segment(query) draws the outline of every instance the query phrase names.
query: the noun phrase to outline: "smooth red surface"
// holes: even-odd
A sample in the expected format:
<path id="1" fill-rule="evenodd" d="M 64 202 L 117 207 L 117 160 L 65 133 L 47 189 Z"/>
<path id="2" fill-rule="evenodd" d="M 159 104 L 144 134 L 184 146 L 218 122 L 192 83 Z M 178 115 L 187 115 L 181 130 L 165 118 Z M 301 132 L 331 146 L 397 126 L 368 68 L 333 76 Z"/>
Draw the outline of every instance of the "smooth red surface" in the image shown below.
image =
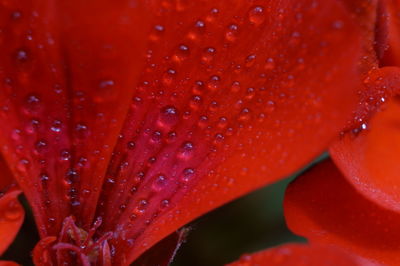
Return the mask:
<path id="1" fill-rule="evenodd" d="M 355 265 L 364 266 L 368 266 L 375 265 L 370 262 L 362 259 L 354 255 L 347 253 L 340 249 L 335 247 L 322 245 L 294 244 L 287 244 L 268 249 L 255 253 L 242 256 L 238 261 L 228 264 L 228 266 L 357 266 Z"/>
<path id="2" fill-rule="evenodd" d="M 331 146 L 330 152 L 334 160 L 347 178 L 355 187 L 359 191 L 364 195 L 382 206 L 396 211 L 400 211 L 400 178 L 399 174 L 400 168 L 399 158 L 398 154 L 400 150 L 400 105 L 398 97 L 391 99 L 388 95 L 400 92 L 400 70 L 397 68 L 384 68 L 369 77 L 372 84 L 371 90 L 375 89 L 376 99 L 379 105 L 384 104 L 381 108 L 375 108 L 375 104 L 369 105 L 374 108 L 376 113 L 368 123 L 364 121 L 361 127 L 355 131 L 350 131 L 345 134 Z M 376 93 L 381 91 L 386 93 Z"/>
<path id="3" fill-rule="evenodd" d="M 400 214 L 396 212 L 385 209 L 366 198 L 355 189 L 342 175 L 331 160 L 326 160 L 313 168 L 294 181 L 287 189 L 284 203 L 285 215 L 288 226 L 294 233 L 306 237 L 311 243 L 326 244 L 334 245 L 347 251 L 386 265 L 399 265 L 400 259 L 398 255 L 400 251 L 400 244 L 398 240 L 400 236 Z"/>
<path id="4" fill-rule="evenodd" d="M 377 20 L 376 37 L 377 42 L 376 47 L 381 66 L 400 66 L 400 0 L 380 0 L 379 5 L 377 10 L 378 12 Z"/>
<path id="5" fill-rule="evenodd" d="M 5 127 L 0 133 L 2 151 L 33 209 L 41 236 L 58 237 L 72 246 L 63 244 L 56 246 L 81 251 L 83 258 L 93 260 L 112 257 L 114 265 L 126 265 L 164 237 L 200 215 L 248 192 L 286 176 L 306 164 L 323 151 L 343 126 L 357 103 L 356 91 L 361 88 L 359 62 L 362 55 L 365 35 L 349 10 L 336 0 L 233 1 L 155 1 L 148 3 L 151 13 L 129 1 L 48 1 L 1 1 L 0 26 L 6 29 L 0 35 L 0 77 L 4 82 L 0 91 L 0 123 Z M 52 261 L 51 255 L 43 255 L 54 249 L 39 245 L 34 253 L 37 264 Z M 89 254 L 80 246 L 81 236 L 101 247 L 102 255 Z M 155 21 L 147 22 L 150 13 L 155 15 Z M 72 230 L 64 230 L 67 220 Z M 146 52 L 141 48 L 149 41 Z M 67 263 L 71 257 L 64 251 Z M 145 36 L 149 25 L 152 33 Z M 71 225 L 71 215 L 77 219 Z M 135 79 L 141 70 L 138 84 Z"/>

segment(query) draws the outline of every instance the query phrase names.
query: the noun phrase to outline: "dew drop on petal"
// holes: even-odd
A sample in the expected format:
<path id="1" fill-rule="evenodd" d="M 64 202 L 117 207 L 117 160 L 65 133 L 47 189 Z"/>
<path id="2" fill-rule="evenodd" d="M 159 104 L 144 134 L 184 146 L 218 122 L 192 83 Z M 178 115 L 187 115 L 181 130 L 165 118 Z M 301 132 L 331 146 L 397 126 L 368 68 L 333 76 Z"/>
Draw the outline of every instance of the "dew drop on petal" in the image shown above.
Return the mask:
<path id="1" fill-rule="evenodd" d="M 265 21 L 265 17 L 264 8 L 261 6 L 255 6 L 249 10 L 248 17 L 249 17 L 249 21 L 257 26 L 261 24 Z"/>

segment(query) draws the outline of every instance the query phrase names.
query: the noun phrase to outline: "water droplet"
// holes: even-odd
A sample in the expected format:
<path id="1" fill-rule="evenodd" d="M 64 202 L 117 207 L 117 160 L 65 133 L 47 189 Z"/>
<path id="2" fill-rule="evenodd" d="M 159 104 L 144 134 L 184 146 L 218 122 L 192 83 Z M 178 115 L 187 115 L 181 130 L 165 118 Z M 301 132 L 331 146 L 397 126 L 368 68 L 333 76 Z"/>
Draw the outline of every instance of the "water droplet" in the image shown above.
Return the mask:
<path id="1" fill-rule="evenodd" d="M 25 173 L 28 169 L 30 164 L 30 161 L 28 159 L 24 158 L 20 160 L 17 166 L 17 169 L 21 172 Z"/>
<path id="2" fill-rule="evenodd" d="M 62 150 L 60 154 L 60 159 L 63 161 L 69 161 L 71 159 L 71 155 L 69 151 L 67 150 Z"/>
<path id="3" fill-rule="evenodd" d="M 82 167 L 86 167 L 84 166 L 88 167 L 88 159 L 85 157 L 81 157 L 78 159 L 77 166 Z"/>
<path id="4" fill-rule="evenodd" d="M 215 143 L 219 143 L 223 142 L 225 138 L 223 134 L 219 133 L 217 133 L 214 137 Z"/>
<path id="5" fill-rule="evenodd" d="M 276 107 L 275 102 L 274 102 L 270 100 L 268 101 L 267 101 L 266 105 L 264 111 L 265 109 L 265 112 L 269 113 L 269 114 L 273 112 L 274 111 Z"/>
<path id="6" fill-rule="evenodd" d="M 28 112 L 33 111 L 37 111 L 40 107 L 40 99 L 37 95 L 31 94 L 27 96 L 26 101 L 26 107 Z"/>
<path id="7" fill-rule="evenodd" d="M 250 118 L 250 110 L 247 108 L 243 108 L 240 113 L 239 118 L 240 121 L 248 121 Z"/>
<path id="8" fill-rule="evenodd" d="M 178 122 L 179 118 L 178 109 L 173 106 L 166 106 L 161 109 L 160 116 L 160 121 L 162 126 L 172 126 L 176 124 Z"/>
<path id="9" fill-rule="evenodd" d="M 193 178 L 195 174 L 195 170 L 192 168 L 188 168 L 184 169 L 182 174 L 181 181 L 185 183 L 188 183 Z"/>
<path id="10" fill-rule="evenodd" d="M 273 70 L 275 67 L 275 63 L 273 58 L 270 58 L 266 59 L 266 62 L 264 66 L 264 69 L 269 70 Z"/>
<path id="11" fill-rule="evenodd" d="M 188 142 L 184 142 L 181 146 L 178 155 L 179 158 L 184 159 L 189 159 L 192 155 L 194 148 L 194 144 L 192 142 L 186 141 Z"/>
<path id="12" fill-rule="evenodd" d="M 190 107 L 195 110 L 198 110 L 201 105 L 202 99 L 199 95 L 195 95 L 191 98 L 190 103 Z"/>
<path id="13" fill-rule="evenodd" d="M 254 98 L 255 94 L 255 89 L 251 87 L 249 88 L 247 88 L 245 98 L 248 100 L 250 100 Z"/>
<path id="14" fill-rule="evenodd" d="M 218 127 L 221 128 L 221 129 L 226 127 L 228 123 L 228 119 L 225 117 L 220 117 L 218 121 Z"/>
<path id="15" fill-rule="evenodd" d="M 216 8 L 212 8 L 210 11 L 210 14 L 206 17 L 206 21 L 209 22 L 211 22 L 215 20 L 219 12 L 220 11 Z"/>
<path id="16" fill-rule="evenodd" d="M 130 140 L 127 144 L 127 148 L 130 150 L 134 149 L 135 147 L 135 142 L 131 141 Z"/>
<path id="17" fill-rule="evenodd" d="M 150 34 L 149 39 L 152 41 L 156 41 L 160 39 L 165 30 L 164 26 L 160 25 L 155 25 L 153 29 L 152 34 Z"/>
<path id="18" fill-rule="evenodd" d="M 50 130 L 57 133 L 61 132 L 61 130 L 62 122 L 58 120 L 54 120 L 50 129 L 52 129 Z"/>
<path id="19" fill-rule="evenodd" d="M 148 205 L 148 201 L 144 199 L 143 199 L 139 201 L 136 208 L 135 207 L 135 212 L 138 214 L 143 214 L 145 211 Z"/>
<path id="20" fill-rule="evenodd" d="M 113 80 L 103 80 L 99 82 L 99 88 L 102 89 L 106 89 L 114 86 L 114 84 L 115 84 Z"/>
<path id="21" fill-rule="evenodd" d="M 161 208 L 167 208 L 171 205 L 170 204 L 169 200 L 165 199 L 166 200 L 162 200 L 160 204 Z"/>
<path id="22" fill-rule="evenodd" d="M 214 101 L 212 101 L 209 106 L 209 110 L 212 111 L 212 112 L 217 110 L 219 106 L 218 102 Z"/>
<path id="23" fill-rule="evenodd" d="M 28 52 L 24 49 L 20 49 L 16 51 L 16 57 L 17 61 L 22 62 L 26 62 L 28 59 Z"/>
<path id="24" fill-rule="evenodd" d="M 192 92 L 195 94 L 202 94 L 204 91 L 204 83 L 202 81 L 198 80 L 197 80 L 192 88 Z"/>
<path id="25" fill-rule="evenodd" d="M 81 123 L 79 123 L 75 125 L 75 130 L 77 134 L 78 137 L 81 138 L 87 137 L 89 132 L 88 129 L 88 128 L 85 124 Z"/>
<path id="26" fill-rule="evenodd" d="M 198 126 L 201 128 L 205 128 L 207 126 L 208 122 L 208 117 L 204 115 L 202 115 L 199 117 Z"/>
<path id="27" fill-rule="evenodd" d="M 69 183 L 73 183 L 77 181 L 79 177 L 79 176 L 78 172 L 74 169 L 70 168 L 72 169 L 68 169 L 65 175 L 66 181 Z"/>
<path id="28" fill-rule="evenodd" d="M 157 176 L 156 174 L 154 181 L 152 185 L 152 189 L 155 191 L 160 191 L 164 189 L 167 186 L 168 182 L 167 177 L 163 174 L 158 174 Z"/>
<path id="29" fill-rule="evenodd" d="M 164 74 L 162 79 L 162 83 L 166 86 L 171 86 L 174 80 L 176 75 L 176 71 L 173 69 L 168 69 Z"/>
<path id="30" fill-rule="evenodd" d="M 35 147 L 38 152 L 42 152 L 46 147 L 47 146 L 47 142 L 44 140 L 39 140 L 35 143 Z"/>
<path id="31" fill-rule="evenodd" d="M 171 142 L 175 141 L 177 137 L 177 133 L 173 131 L 169 132 L 168 133 L 168 137 L 167 141 L 170 142 Z"/>
<path id="32" fill-rule="evenodd" d="M 215 91 L 215 90 L 219 89 L 220 85 L 220 77 L 216 75 L 212 75 L 214 76 L 211 76 L 207 84 L 207 86 L 211 91 Z"/>
<path id="33" fill-rule="evenodd" d="M 205 64 L 210 64 L 212 61 L 214 57 L 216 52 L 215 48 L 211 47 L 207 47 L 203 52 L 201 57 L 201 61 Z"/>
<path id="34" fill-rule="evenodd" d="M 234 81 L 231 86 L 231 90 L 234 94 L 235 93 L 239 92 L 241 88 L 240 83 L 241 82 L 235 81 Z"/>
<path id="35" fill-rule="evenodd" d="M 249 68 L 250 67 L 251 67 L 255 64 L 256 60 L 256 55 L 254 54 L 252 54 L 248 56 L 247 57 L 245 60 L 245 66 Z"/>
<path id="36" fill-rule="evenodd" d="M 227 30 L 225 34 L 225 39 L 230 42 L 234 42 L 237 38 L 238 32 L 239 27 L 235 24 L 230 24 L 232 25 L 229 25 Z"/>
<path id="37" fill-rule="evenodd" d="M 248 17 L 249 15 L 249 21 L 254 24 L 258 26 L 258 25 L 262 24 L 265 20 L 264 8 L 261 6 L 255 6 L 249 10 Z"/>
<path id="38" fill-rule="evenodd" d="M 174 60 L 178 62 L 180 62 L 188 58 L 190 54 L 189 46 L 182 44 L 178 47 L 177 51 L 173 57 Z"/>
<path id="39" fill-rule="evenodd" d="M 50 177 L 46 174 L 42 173 L 40 176 L 40 179 L 43 184 L 48 182 L 49 178 Z"/>

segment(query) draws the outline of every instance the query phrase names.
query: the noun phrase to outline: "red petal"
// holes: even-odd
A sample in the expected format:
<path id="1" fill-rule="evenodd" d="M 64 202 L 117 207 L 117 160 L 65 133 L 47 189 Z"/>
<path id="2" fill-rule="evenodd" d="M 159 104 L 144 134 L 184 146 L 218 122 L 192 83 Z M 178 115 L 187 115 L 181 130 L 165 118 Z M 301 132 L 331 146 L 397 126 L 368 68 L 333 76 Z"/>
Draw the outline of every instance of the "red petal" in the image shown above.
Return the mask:
<path id="1" fill-rule="evenodd" d="M 243 194 L 288 175 L 308 162 L 322 151 L 343 125 L 355 103 L 355 92 L 359 85 L 357 69 L 361 47 L 361 33 L 348 12 L 336 1 L 255 1 L 251 3 L 247 1 L 192 2 L 175 4 L 165 2 L 154 9 L 160 16 L 151 36 L 147 65 L 136 90 L 129 115 L 113 156 L 97 215 L 104 218 L 100 234 L 115 231 L 110 243 L 116 250 L 117 263 L 130 262 L 155 243 L 194 218 Z"/>
<path id="2" fill-rule="evenodd" d="M 335 247 L 320 245 L 292 244 L 286 244 L 274 248 L 268 249 L 248 255 L 243 255 L 239 260 L 227 265 L 230 266 L 279 266 L 285 266 L 283 265 L 292 266 L 317 266 L 340 265 L 344 265 L 348 266 L 357 265 L 361 266 L 374 265 L 367 261 L 345 252 L 342 250 Z"/>
<path id="3" fill-rule="evenodd" d="M 398 154 L 400 150 L 400 101 L 395 99 L 388 104 L 383 111 L 378 111 L 369 123 L 362 124 L 361 129 L 361 133 L 357 128 L 355 136 L 353 132 L 348 132 L 338 141 L 332 145 L 330 150 L 333 158 L 346 177 L 356 188 L 360 192 L 370 199 L 387 208 L 400 211 L 400 181 L 399 176 L 400 166 Z M 390 89 L 400 91 L 400 69 L 396 68 L 384 68 L 369 77 L 375 88 L 381 87 L 385 89 L 386 91 Z M 386 97 L 382 95 L 381 101 L 387 101 Z"/>
<path id="4" fill-rule="evenodd" d="M 346 180 L 331 161 L 327 160 L 321 163 L 290 184 L 287 190 L 284 204 L 286 221 L 290 229 L 294 232 L 305 237 L 312 243 L 330 244 L 338 246 L 348 251 L 384 264 L 396 265 L 400 264 L 400 245 L 399 241 L 400 235 L 400 214 L 385 209 L 368 200 L 356 191 Z"/>
<path id="5" fill-rule="evenodd" d="M 0 155 L 0 239 L 1 237 L 0 246 L 0 255 L 4 252 L 13 241 L 19 230 L 23 222 L 24 218 L 24 211 L 21 205 L 18 201 L 17 197 L 21 192 L 17 187 L 13 179 L 12 175 L 5 162 Z M 1 263 L 9 263 L 7 262 L 0 262 Z"/>
<path id="6" fill-rule="evenodd" d="M 0 199 L 0 235 L 1 239 L 0 244 L 0 255 L 4 252 L 13 241 L 19 230 L 23 222 L 24 218 L 24 211 L 22 207 L 18 201 L 17 196 L 22 192 L 17 190 L 11 190 L 3 195 Z"/>
<path id="7" fill-rule="evenodd" d="M 376 46 L 381 66 L 400 66 L 400 1 L 396 0 L 380 0 L 378 10 L 378 20 L 376 32 L 377 32 L 376 41 L 377 39 Z"/>
<path id="8" fill-rule="evenodd" d="M 0 134 L 0 146 L 18 181 L 33 208 L 41 236 L 57 235 L 65 216 L 75 214 L 79 219 L 80 225 L 88 229 L 91 224 L 107 164 L 126 114 L 137 77 L 141 68 L 146 29 L 144 25 L 149 15 L 143 8 L 127 0 L 122 0 L 117 3 L 104 0 L 47 1 L 1 1 L 0 6 L 0 25 L 2 29 L 0 37 L 0 78 L 2 86 L 0 93 L 0 123 L 2 127 Z"/>
<path id="9" fill-rule="evenodd" d="M 16 263 L 11 261 L 0 261 L 0 266 L 17 266 L 20 265 Z"/>

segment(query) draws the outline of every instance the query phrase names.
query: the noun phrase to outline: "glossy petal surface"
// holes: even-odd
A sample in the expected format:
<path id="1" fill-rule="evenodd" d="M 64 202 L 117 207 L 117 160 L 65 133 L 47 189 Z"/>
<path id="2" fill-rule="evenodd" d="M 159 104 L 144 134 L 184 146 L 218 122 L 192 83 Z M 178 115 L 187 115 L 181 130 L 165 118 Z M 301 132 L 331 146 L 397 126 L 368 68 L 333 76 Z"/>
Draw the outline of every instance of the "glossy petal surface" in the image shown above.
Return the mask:
<path id="1" fill-rule="evenodd" d="M 400 179 L 399 175 L 400 167 L 400 162 L 398 154 L 400 150 L 400 106 L 399 99 L 395 98 L 386 105 L 382 106 L 381 110 L 374 105 L 375 101 L 383 103 L 389 100 L 388 94 L 393 94 L 400 91 L 400 72 L 398 68 L 384 68 L 370 76 L 369 82 L 373 84 L 370 89 L 374 90 L 375 100 L 365 108 L 365 113 L 371 112 L 377 112 L 369 122 L 365 122 L 358 128 L 345 134 L 336 142 L 331 146 L 330 151 L 333 158 L 350 182 L 364 195 L 385 207 L 393 210 L 400 211 Z"/>
<path id="2" fill-rule="evenodd" d="M 1 82 L 0 99 L 0 123 L 2 127 L 0 134 L 0 143 L 3 154 L 32 207 L 41 236 L 58 235 L 64 218 L 73 214 L 78 218 L 79 224 L 87 230 L 91 225 L 94 212 L 107 164 L 128 108 L 136 79 L 142 66 L 143 49 L 145 44 L 146 22 L 147 15 L 144 9 L 126 0 L 112 2 L 106 0 L 72 1 L 5 1 L 0 1 L 0 27 L 3 29 L 0 34 L 0 78 Z"/>
<path id="3" fill-rule="evenodd" d="M 326 160 L 310 170 L 290 184 L 286 192 L 284 206 L 287 223 L 290 229 L 297 234 L 305 237 L 312 243 L 335 245 L 350 252 L 386 265 L 398 265 L 400 261 L 399 257 L 400 245 L 398 240 L 400 236 L 400 214 L 383 208 L 361 195 L 341 174 L 332 161 Z"/>
<path id="4" fill-rule="evenodd" d="M 227 265 L 230 266 L 303 266 L 332 266 L 337 265 L 350 266 L 363 265 L 361 266 L 374 265 L 366 261 L 337 248 L 329 246 L 319 245 L 295 244 L 286 244 L 274 248 L 268 249 L 255 253 L 247 255 L 243 255 L 239 260 Z"/>
<path id="5" fill-rule="evenodd" d="M 131 108 L 109 166 L 97 214 L 104 219 L 97 235 L 114 232 L 110 244 L 116 251 L 117 263 L 130 262 L 155 243 L 181 226 L 202 214 L 226 202 L 287 175 L 304 165 L 321 152 L 344 124 L 356 102 L 355 91 L 360 87 L 357 67 L 362 49 L 360 28 L 354 24 L 352 13 L 336 1 L 286 1 L 228 1 L 164 2 L 153 9 L 158 17 L 153 29 L 147 54 L 147 63 L 134 94 Z"/>

